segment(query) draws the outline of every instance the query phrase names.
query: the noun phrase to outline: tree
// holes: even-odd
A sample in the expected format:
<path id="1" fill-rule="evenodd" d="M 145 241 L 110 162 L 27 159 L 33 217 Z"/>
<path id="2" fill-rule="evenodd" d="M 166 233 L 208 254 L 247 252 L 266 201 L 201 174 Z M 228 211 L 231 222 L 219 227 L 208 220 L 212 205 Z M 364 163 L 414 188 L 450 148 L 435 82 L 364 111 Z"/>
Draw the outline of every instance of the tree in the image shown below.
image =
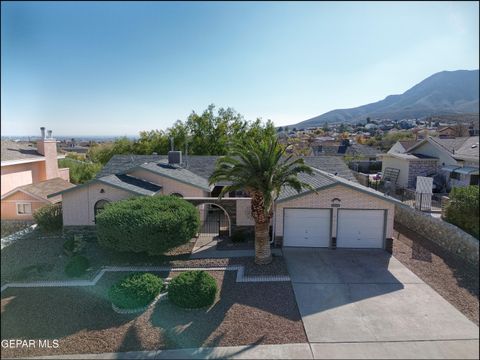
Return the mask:
<path id="1" fill-rule="evenodd" d="M 224 187 L 219 195 L 220 198 L 231 191 L 240 190 L 246 191 L 251 199 L 251 213 L 255 223 L 255 263 L 260 264 L 267 264 L 271 262 L 271 253 L 269 239 L 269 224 L 273 214 L 274 203 L 278 197 L 283 186 L 289 186 L 299 192 L 304 188 L 311 188 L 309 185 L 299 180 L 297 175 L 301 173 L 312 173 L 311 168 L 305 164 L 302 158 L 293 159 L 291 155 L 285 157 L 285 149 L 281 147 L 274 136 L 266 136 L 260 142 L 252 139 L 234 143 L 230 154 L 218 160 L 214 171 L 210 179 L 210 184 L 226 181 L 232 184 Z"/>
<path id="2" fill-rule="evenodd" d="M 330 129 L 327 122 L 326 121 L 323 125 L 322 129 L 324 132 L 328 132 Z"/>
<path id="3" fill-rule="evenodd" d="M 277 130 L 277 132 L 282 132 L 283 131 L 283 127 L 281 125 Z"/>
<path id="4" fill-rule="evenodd" d="M 285 126 L 285 132 L 287 132 L 288 134 L 289 128 L 288 126 L 287 126 Z"/>
<path id="5" fill-rule="evenodd" d="M 65 167 L 69 168 L 70 178 L 71 182 L 75 184 L 81 184 L 86 182 L 94 178 L 97 173 L 101 170 L 102 166 L 100 163 L 91 163 L 68 158 L 58 160 L 59 167 Z"/>

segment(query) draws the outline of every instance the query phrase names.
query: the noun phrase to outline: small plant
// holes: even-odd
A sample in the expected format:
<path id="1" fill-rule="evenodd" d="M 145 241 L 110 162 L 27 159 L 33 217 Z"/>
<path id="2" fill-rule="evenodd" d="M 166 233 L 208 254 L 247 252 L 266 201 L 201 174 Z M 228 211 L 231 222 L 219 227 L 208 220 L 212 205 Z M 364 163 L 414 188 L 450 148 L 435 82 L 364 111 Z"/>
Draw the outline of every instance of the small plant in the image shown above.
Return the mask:
<path id="1" fill-rule="evenodd" d="M 472 186 L 453 188 L 450 194 L 450 200 L 446 208 L 446 214 L 445 219 L 449 222 L 459 227 L 474 236 L 478 239 L 480 237 L 479 222 L 479 208 L 480 210 L 479 202 L 480 194 L 478 185 L 470 185 Z"/>
<path id="2" fill-rule="evenodd" d="M 63 245 L 63 247 L 67 255 L 71 256 L 79 253 L 85 248 L 86 244 L 86 243 L 81 235 L 74 235 L 74 238 L 66 240 Z"/>
<path id="3" fill-rule="evenodd" d="M 149 304 L 160 292 L 163 286 L 163 281 L 156 275 L 149 273 L 136 273 L 126 277 L 111 287 L 108 294 L 111 302 L 120 309 L 134 309 L 143 307 Z"/>
<path id="4" fill-rule="evenodd" d="M 245 232 L 240 230 L 235 230 L 237 231 L 234 231 L 231 237 L 231 241 L 235 243 L 241 242 L 245 242 L 246 240 L 246 236 Z"/>
<path id="5" fill-rule="evenodd" d="M 209 274 L 204 271 L 187 271 L 174 278 L 170 283 L 168 287 L 168 295 L 170 300 L 176 305 L 183 308 L 200 308 L 211 305 L 215 300 L 217 289 L 217 285 L 215 279 Z"/>
<path id="6" fill-rule="evenodd" d="M 61 229 L 63 225 L 62 214 L 62 209 L 61 204 L 51 204 L 53 205 L 48 205 L 41 208 L 34 212 L 33 216 L 39 227 L 43 231 L 47 232 L 51 232 L 56 231 Z"/>
<path id="7" fill-rule="evenodd" d="M 84 275 L 89 267 L 90 267 L 90 263 L 88 259 L 85 257 L 80 255 L 76 255 L 71 258 L 71 259 L 67 264 L 65 268 L 65 273 L 70 277 L 78 277 Z"/>

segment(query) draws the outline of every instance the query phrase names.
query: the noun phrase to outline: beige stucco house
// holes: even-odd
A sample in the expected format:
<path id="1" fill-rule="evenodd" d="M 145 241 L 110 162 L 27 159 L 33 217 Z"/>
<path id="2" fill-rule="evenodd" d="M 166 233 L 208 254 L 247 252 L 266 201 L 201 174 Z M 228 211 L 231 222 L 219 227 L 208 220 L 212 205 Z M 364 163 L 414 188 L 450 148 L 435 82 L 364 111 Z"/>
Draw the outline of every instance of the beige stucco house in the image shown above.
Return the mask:
<path id="1" fill-rule="evenodd" d="M 408 188 L 415 188 L 417 176 L 430 176 L 439 175 L 443 177 L 449 188 L 456 186 L 479 185 L 479 136 L 474 136 L 468 137 L 446 138 L 432 137 L 430 136 L 420 141 L 399 141 L 385 154 L 377 155 L 382 161 L 382 173 L 388 168 L 398 169 L 399 171 L 397 182 L 397 186 Z"/>
<path id="2" fill-rule="evenodd" d="M 48 204 L 62 201 L 60 196 L 47 198 L 47 195 L 75 186 L 69 182 L 69 168 L 58 168 L 58 159 L 65 156 L 57 154 L 57 142 L 51 135 L 51 130 L 46 136 L 44 127 L 42 130 L 42 136 L 37 142 L 35 147 L 28 142 L 1 141 L 1 220 L 25 220 L 29 221 L 33 219 L 33 213 L 38 209 Z"/>
<path id="3" fill-rule="evenodd" d="M 369 248 L 386 248 L 392 235 L 395 200 L 378 192 L 357 183 L 352 173 L 339 157 L 304 157 L 306 163 L 314 168 L 313 175 L 301 174 L 302 180 L 310 184 L 315 190 L 298 193 L 289 187 L 283 189 L 276 203 L 272 224 L 272 238 L 278 246 Z M 113 157 L 94 180 L 77 187 L 65 190 L 51 196 L 63 195 L 63 213 L 64 227 L 95 226 L 95 217 L 108 203 L 136 196 L 147 196 L 170 195 L 181 196 L 198 207 L 201 215 L 203 210 L 217 207 L 223 211 L 225 218 L 228 222 L 229 234 L 238 229 L 252 228 L 254 224 L 250 214 L 250 199 L 243 193 L 230 193 L 221 201 L 217 197 L 224 184 L 216 184 L 210 185 L 208 179 L 213 171 L 218 156 L 192 156 L 182 159 L 180 152 L 170 152 L 168 156 L 118 155 Z M 202 220 L 208 221 L 209 212 L 205 211 Z"/>

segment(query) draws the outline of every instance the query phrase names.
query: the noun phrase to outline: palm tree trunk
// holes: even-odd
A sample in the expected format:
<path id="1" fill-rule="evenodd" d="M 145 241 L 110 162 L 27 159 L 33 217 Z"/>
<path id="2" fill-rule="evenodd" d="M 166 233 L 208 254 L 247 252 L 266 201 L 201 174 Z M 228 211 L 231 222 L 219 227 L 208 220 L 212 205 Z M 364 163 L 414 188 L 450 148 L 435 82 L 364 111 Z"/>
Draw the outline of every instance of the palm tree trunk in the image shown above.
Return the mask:
<path id="1" fill-rule="evenodd" d="M 255 263 L 261 265 L 269 264 L 272 260 L 270 244 L 269 239 L 270 241 L 269 234 L 269 222 L 260 223 L 256 222 L 255 225 Z"/>

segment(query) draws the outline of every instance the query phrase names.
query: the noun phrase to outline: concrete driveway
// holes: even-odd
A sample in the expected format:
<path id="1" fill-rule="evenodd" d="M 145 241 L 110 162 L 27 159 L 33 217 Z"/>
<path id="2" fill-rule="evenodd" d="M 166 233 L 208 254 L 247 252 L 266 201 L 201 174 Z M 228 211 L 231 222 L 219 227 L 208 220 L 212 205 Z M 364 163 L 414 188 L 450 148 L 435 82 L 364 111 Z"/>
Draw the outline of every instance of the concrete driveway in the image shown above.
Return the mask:
<path id="1" fill-rule="evenodd" d="M 479 358 L 479 328 L 457 310 L 430 287 L 388 253 L 382 250 L 335 250 L 304 248 L 284 248 L 283 252 L 292 281 L 297 302 L 314 357 L 319 358 Z"/>

